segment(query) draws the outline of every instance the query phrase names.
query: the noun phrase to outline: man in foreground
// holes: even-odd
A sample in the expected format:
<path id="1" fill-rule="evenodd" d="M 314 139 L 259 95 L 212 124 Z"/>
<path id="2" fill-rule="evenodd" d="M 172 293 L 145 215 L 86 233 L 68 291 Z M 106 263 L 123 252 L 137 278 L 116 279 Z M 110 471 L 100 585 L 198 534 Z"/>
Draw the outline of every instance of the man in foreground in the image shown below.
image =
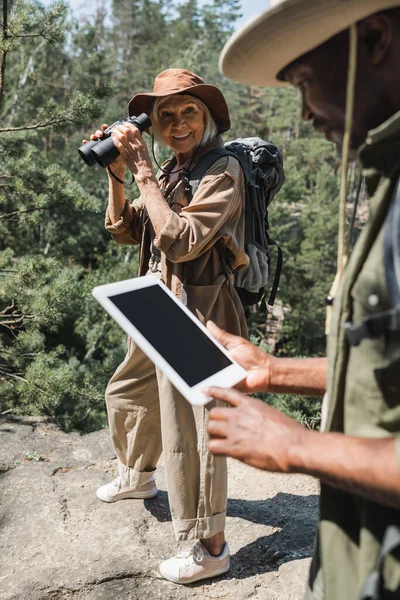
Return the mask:
<path id="1" fill-rule="evenodd" d="M 346 117 L 351 117 L 350 151 L 362 164 L 370 200 L 370 218 L 351 256 L 334 302 L 334 314 L 328 341 L 328 359 L 280 359 L 269 356 L 243 339 L 226 333 L 210 323 L 209 330 L 249 372 L 239 390 L 207 389 L 207 395 L 224 401 L 232 407 L 212 409 L 208 430 L 211 437 L 210 448 L 215 454 L 227 455 L 264 470 L 312 475 L 321 479 L 321 511 L 318 537 L 306 595 L 307 600 L 400 599 L 400 405 L 400 319 L 391 310 L 400 303 L 400 193 L 398 189 L 400 170 L 400 0 L 274 0 L 271 8 L 234 35 L 225 48 L 220 62 L 224 74 L 243 83 L 255 85 L 278 85 L 289 82 L 301 91 L 303 103 L 303 118 L 339 147 L 343 145 Z M 308 431 L 278 411 L 243 394 L 259 391 L 322 396 L 327 391 L 325 433 Z M 348 68 L 356 65 L 349 60 L 349 29 L 357 42 L 356 79 L 354 89 L 348 82 Z M 347 88 L 354 93 L 354 111 L 349 110 Z"/>

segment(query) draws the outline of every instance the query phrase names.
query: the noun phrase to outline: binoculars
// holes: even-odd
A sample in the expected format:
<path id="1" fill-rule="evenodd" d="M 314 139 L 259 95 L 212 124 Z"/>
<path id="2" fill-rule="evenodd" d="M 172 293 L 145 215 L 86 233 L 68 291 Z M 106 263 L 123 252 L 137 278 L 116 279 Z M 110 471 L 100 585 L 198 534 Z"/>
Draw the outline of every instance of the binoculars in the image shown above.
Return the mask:
<path id="1" fill-rule="evenodd" d="M 125 123 L 130 123 L 134 125 L 142 132 L 151 126 L 151 121 L 147 114 L 143 113 L 138 116 L 131 116 L 125 119 L 115 122 L 104 131 L 102 138 L 96 140 L 92 140 L 87 143 L 82 145 L 78 150 L 81 157 L 88 166 L 92 166 L 97 163 L 104 168 L 108 166 L 117 158 L 120 153 L 113 141 L 111 137 L 112 128 L 117 125 Z"/>

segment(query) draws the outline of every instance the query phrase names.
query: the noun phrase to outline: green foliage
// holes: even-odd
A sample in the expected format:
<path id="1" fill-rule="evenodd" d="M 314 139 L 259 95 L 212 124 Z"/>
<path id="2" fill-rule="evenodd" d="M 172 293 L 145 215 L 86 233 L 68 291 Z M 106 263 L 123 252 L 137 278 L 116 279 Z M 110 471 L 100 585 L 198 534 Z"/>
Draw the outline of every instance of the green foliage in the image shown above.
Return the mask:
<path id="1" fill-rule="evenodd" d="M 325 301 L 335 274 L 337 249 L 336 247 L 337 217 L 338 212 L 337 201 L 338 182 L 336 172 L 322 161 L 315 171 L 315 179 L 306 181 L 303 198 L 300 193 L 295 207 L 292 202 L 285 206 L 283 202 L 277 209 L 277 213 L 271 211 L 271 220 L 276 228 L 274 235 L 279 240 L 283 240 L 283 248 L 285 263 L 279 295 L 287 309 L 282 335 L 279 344 L 280 353 L 286 355 L 320 355 L 325 353 L 325 341 L 324 328 L 326 305 Z M 289 178 L 287 189 L 291 195 L 291 182 Z M 304 184 L 304 179 L 297 187 L 300 191 Z"/>
<path id="2" fill-rule="evenodd" d="M 66 5 L 58 1 L 47 11 L 37 2 L 16 2 L 10 11 L 8 36 L 14 41 L 7 48 L 4 84 L 2 88 L 2 127 L 0 138 L 1 165 L 0 170 L 0 250 L 1 297 L 0 320 L 0 373 L 2 410 L 50 414 L 65 428 L 92 430 L 105 424 L 104 389 L 110 374 L 125 355 L 125 339 L 119 328 L 107 318 L 89 293 L 93 286 L 110 280 L 110 272 L 117 279 L 133 276 L 137 266 L 136 255 L 130 252 L 130 262 L 124 263 L 124 252 L 112 247 L 103 227 L 106 190 L 101 194 L 96 193 L 96 186 L 78 178 L 76 149 L 79 144 L 74 135 L 80 125 L 87 127 L 104 112 L 104 101 L 114 90 L 107 80 L 71 88 L 69 74 L 75 58 L 68 53 L 68 39 L 72 26 L 66 19 Z M 75 139 L 69 146 L 69 135 Z"/>
<path id="3" fill-rule="evenodd" d="M 63 261 L 37 256 L 25 256 L 16 261 L 8 250 L 0 254 L 0 269 L 9 276 L 4 279 L 2 299 L 8 310 L 4 311 L 2 342 L 0 350 L 0 372 L 3 378 L 2 393 L 2 409 L 14 408 L 19 412 L 41 412 L 52 416 L 66 429 L 74 428 L 90 430 L 105 424 L 104 405 L 104 389 L 111 372 L 122 361 L 125 350 L 125 338 L 118 326 L 109 319 L 90 294 L 92 287 L 108 281 L 108 271 L 100 269 L 87 273 L 83 267 L 71 264 L 68 268 Z M 121 279 L 131 276 L 130 269 L 122 261 L 116 276 Z"/>
<path id="4" fill-rule="evenodd" d="M 292 418 L 296 420 L 304 426 L 310 429 L 319 429 L 321 420 L 321 400 L 317 398 L 313 398 L 294 394 L 291 395 L 287 394 L 274 395 L 276 394 L 259 394 L 260 398 L 270 405 Z"/>
<path id="5" fill-rule="evenodd" d="M 113 0 L 110 15 L 99 7 L 88 22 L 79 23 L 70 16 L 66 2 L 55 2 L 47 9 L 37 0 L 2 0 L 7 3 L 8 26 L 0 26 L 0 61 L 5 75 L 0 81 L 0 361 L 1 409 L 25 413 L 49 414 L 66 429 L 92 430 L 105 425 L 104 387 L 125 353 L 125 336 L 90 296 L 94 285 L 135 276 L 138 264 L 138 248 L 117 246 L 104 230 L 104 212 L 107 200 L 107 177 L 99 167 L 89 168 L 78 158 L 77 149 L 96 127 L 123 117 L 132 94 L 152 88 L 155 75 L 169 67 L 189 68 L 221 88 L 230 106 L 232 126 L 225 139 L 258 135 L 277 144 L 284 152 L 287 182 L 270 210 L 271 235 L 280 242 L 284 252 L 284 267 L 278 299 L 282 302 L 285 316 L 276 349 L 282 355 L 314 355 L 324 353 L 324 302 L 333 277 L 336 256 L 337 196 L 337 164 L 331 145 L 320 138 L 301 119 L 299 98 L 296 90 L 249 88 L 224 79 L 218 70 L 219 52 L 234 28 L 240 12 L 239 0 L 210 0 L 206 5 L 195 0 L 168 2 L 164 0 Z M 318 423 L 319 401 L 297 397 L 269 395 L 266 400 L 311 427 Z M 250 323 L 252 339 L 267 349 L 268 329 L 273 320 L 254 313 Z M 156 150 L 159 163 L 167 157 L 166 149 Z M 126 190 L 128 199 L 135 198 L 135 186 Z"/>

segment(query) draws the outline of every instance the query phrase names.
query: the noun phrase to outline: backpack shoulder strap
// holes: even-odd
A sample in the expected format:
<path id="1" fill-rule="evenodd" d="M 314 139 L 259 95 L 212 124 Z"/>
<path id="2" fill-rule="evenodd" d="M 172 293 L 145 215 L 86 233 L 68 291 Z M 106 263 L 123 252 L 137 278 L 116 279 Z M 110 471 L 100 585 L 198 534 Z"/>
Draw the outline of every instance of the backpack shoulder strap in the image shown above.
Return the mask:
<path id="1" fill-rule="evenodd" d="M 400 178 L 397 183 L 393 199 L 388 216 L 385 234 L 384 247 L 384 258 L 385 274 L 390 298 L 393 306 L 400 307 Z"/>
<path id="2" fill-rule="evenodd" d="M 220 158 L 224 156 L 231 156 L 237 159 L 242 166 L 240 158 L 235 151 L 225 147 L 221 147 L 210 151 L 199 160 L 192 170 L 184 173 L 183 178 L 186 185 L 185 189 L 188 199 L 189 204 L 197 190 L 201 180 L 210 167 Z"/>
<path id="3" fill-rule="evenodd" d="M 389 525 L 385 533 L 382 543 L 378 566 L 377 570 L 371 573 L 365 582 L 361 591 L 360 600 L 383 600 L 383 586 L 384 582 L 383 578 L 384 560 L 385 558 L 400 546 L 400 528 L 395 525 Z"/>
<path id="4" fill-rule="evenodd" d="M 384 249 L 384 260 L 385 276 L 392 305 L 391 309 L 384 312 L 369 316 L 364 318 L 360 325 L 355 326 L 351 323 L 345 323 L 346 338 L 350 345 L 357 346 L 364 338 L 376 338 L 389 332 L 400 332 L 400 180 L 399 178 L 394 192 L 385 226 Z"/>
<path id="5" fill-rule="evenodd" d="M 233 156 L 238 160 L 243 171 L 244 176 L 246 182 L 249 182 L 251 178 L 252 166 L 252 160 L 249 149 L 245 148 L 244 144 L 237 140 L 227 143 L 225 149 Z"/>

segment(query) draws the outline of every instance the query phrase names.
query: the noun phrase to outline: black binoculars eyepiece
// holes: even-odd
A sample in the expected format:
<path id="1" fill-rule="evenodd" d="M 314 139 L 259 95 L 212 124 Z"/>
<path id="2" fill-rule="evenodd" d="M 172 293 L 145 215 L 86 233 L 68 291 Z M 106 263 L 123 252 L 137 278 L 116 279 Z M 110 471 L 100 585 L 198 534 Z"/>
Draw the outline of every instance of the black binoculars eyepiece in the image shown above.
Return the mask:
<path id="1" fill-rule="evenodd" d="M 151 121 L 147 114 L 143 113 L 138 116 L 132 116 L 114 123 L 105 130 L 102 137 L 97 140 L 92 140 L 81 146 L 78 150 L 81 157 L 88 166 L 92 166 L 97 163 L 104 168 L 108 166 L 117 158 L 120 153 L 113 141 L 111 137 L 112 128 L 117 125 L 124 123 L 130 123 L 134 125 L 142 132 L 151 126 Z"/>

